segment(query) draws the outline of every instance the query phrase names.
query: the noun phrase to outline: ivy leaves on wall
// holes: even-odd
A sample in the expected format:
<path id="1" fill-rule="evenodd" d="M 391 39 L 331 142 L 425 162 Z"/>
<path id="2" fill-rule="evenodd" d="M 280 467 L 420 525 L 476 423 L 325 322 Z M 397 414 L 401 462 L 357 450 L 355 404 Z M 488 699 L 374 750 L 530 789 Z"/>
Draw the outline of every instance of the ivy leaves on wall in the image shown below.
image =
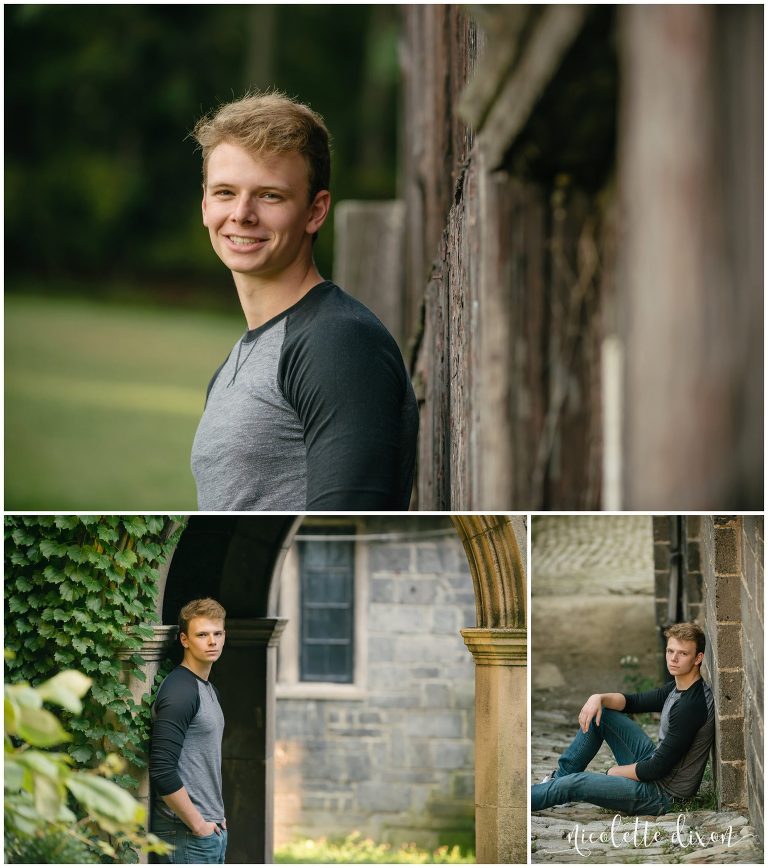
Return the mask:
<path id="1" fill-rule="evenodd" d="M 95 681 L 86 701 L 83 716 L 71 720 L 68 725 L 75 739 L 67 748 L 77 762 L 89 765 L 100 764 L 109 752 L 119 753 L 135 766 L 141 767 L 149 728 L 149 694 L 137 705 L 121 678 L 124 666 L 142 681 L 140 649 L 143 639 L 151 638 L 157 599 L 157 567 L 170 556 L 183 530 L 182 516 L 42 516 L 7 516 L 5 520 L 5 646 L 14 652 L 14 659 L 7 661 L 7 680 L 38 684 L 66 667 L 84 672 Z M 118 781 L 125 787 L 137 784 L 128 774 Z"/>

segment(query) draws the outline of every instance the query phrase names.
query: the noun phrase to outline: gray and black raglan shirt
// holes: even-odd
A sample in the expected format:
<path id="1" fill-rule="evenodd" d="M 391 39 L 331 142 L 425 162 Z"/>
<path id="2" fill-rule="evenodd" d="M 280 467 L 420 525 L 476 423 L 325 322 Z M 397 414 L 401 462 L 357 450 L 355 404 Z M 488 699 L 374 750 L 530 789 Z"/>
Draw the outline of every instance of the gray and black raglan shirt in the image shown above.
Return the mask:
<path id="1" fill-rule="evenodd" d="M 192 802 L 206 821 L 220 823 L 225 819 L 222 791 L 221 762 L 221 748 L 224 725 L 224 718 L 216 689 L 211 683 L 200 678 L 184 666 L 177 666 L 162 682 L 152 709 L 152 733 L 149 768 L 151 781 L 158 796 L 169 795 L 185 787 Z M 155 805 L 160 812 L 172 819 L 175 815 L 161 798 L 156 798 Z"/>
<path id="2" fill-rule="evenodd" d="M 418 411 L 414 393 L 396 342 L 372 312 L 329 280 L 312 287 L 297 303 L 262 326 L 245 333 L 213 378 L 192 449 L 192 463 L 200 510 L 407 510 L 415 463 Z"/>
<path id="3" fill-rule="evenodd" d="M 658 746 L 652 757 L 636 764 L 636 774 L 639 780 L 645 782 L 654 781 L 675 798 L 688 798 L 697 792 L 703 776 L 715 732 L 714 701 L 711 688 L 700 678 L 684 691 L 677 690 L 674 680 L 655 690 L 626 695 L 625 713 L 638 713 L 652 711 L 661 711 Z"/>

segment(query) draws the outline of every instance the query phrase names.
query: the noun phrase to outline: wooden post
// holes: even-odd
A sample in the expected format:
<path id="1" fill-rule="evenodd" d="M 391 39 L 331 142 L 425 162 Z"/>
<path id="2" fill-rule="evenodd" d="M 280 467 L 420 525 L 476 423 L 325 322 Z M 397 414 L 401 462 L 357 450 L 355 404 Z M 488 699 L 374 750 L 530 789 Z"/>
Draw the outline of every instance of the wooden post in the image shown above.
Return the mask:
<path id="1" fill-rule="evenodd" d="M 733 76 L 732 62 L 720 76 L 722 25 L 730 30 L 733 21 L 710 6 L 626 6 L 619 11 L 623 90 L 619 176 L 624 213 L 619 285 L 623 295 L 623 329 L 626 344 L 625 507 L 631 509 L 697 510 L 762 507 L 762 401 L 751 384 L 761 380 L 762 363 L 754 364 L 756 347 L 762 343 L 750 323 L 762 321 L 762 288 L 745 266 L 735 267 L 730 248 L 740 234 L 755 236 L 741 212 L 763 215 L 755 198 L 761 167 L 744 191 L 747 199 L 729 212 L 730 194 L 724 182 L 722 143 L 729 140 L 734 117 L 762 109 L 762 98 L 742 106 L 743 88 L 727 84 Z M 758 130 L 739 141 L 734 161 L 750 156 Z M 747 259 L 763 263 L 758 249 L 744 252 Z M 744 32 L 740 50 L 747 51 L 752 41 Z M 748 458 L 742 454 L 747 443 L 753 443 Z M 746 460 L 751 469 L 751 481 L 742 466 Z M 762 30 L 762 10 L 756 28 Z"/>
<path id="2" fill-rule="evenodd" d="M 335 210 L 335 239 L 333 279 L 343 289 L 371 309 L 381 320 L 402 348 L 404 339 L 403 304 L 405 206 L 402 201 L 382 202 L 344 201 L 338 203 Z"/>

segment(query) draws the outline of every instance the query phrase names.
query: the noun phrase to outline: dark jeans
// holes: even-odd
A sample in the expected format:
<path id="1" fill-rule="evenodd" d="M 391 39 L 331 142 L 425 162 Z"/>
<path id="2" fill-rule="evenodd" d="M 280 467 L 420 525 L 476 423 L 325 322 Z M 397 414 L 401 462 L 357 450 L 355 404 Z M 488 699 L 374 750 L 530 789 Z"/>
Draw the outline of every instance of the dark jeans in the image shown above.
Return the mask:
<path id="1" fill-rule="evenodd" d="M 155 857 L 158 864 L 189 864 L 224 863 L 227 843 L 227 831 L 220 828 L 207 837 L 196 837 L 180 819 L 171 820 L 156 810 L 152 813 L 151 831 L 160 838 L 174 847 L 174 851 L 167 855 Z"/>
<path id="2" fill-rule="evenodd" d="M 531 810 L 535 811 L 572 801 L 584 801 L 628 815 L 648 814 L 656 816 L 668 812 L 672 799 L 656 782 L 639 782 L 626 778 L 584 771 L 605 740 L 609 744 L 618 765 L 628 765 L 650 758 L 656 749 L 655 744 L 636 723 L 623 713 L 603 708 L 600 727 L 592 721 L 586 734 L 580 728 L 573 741 L 560 758 L 554 777 L 548 781 L 531 787 Z"/>

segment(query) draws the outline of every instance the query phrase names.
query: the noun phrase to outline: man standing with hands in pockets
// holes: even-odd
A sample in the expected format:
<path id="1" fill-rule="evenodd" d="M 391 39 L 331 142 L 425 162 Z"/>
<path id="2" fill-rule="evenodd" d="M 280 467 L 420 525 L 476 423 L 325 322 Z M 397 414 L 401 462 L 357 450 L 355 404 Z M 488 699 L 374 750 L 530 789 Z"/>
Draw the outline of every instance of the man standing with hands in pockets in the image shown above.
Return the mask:
<path id="1" fill-rule="evenodd" d="M 183 661 L 163 680 L 152 710 L 152 737 L 149 771 L 154 793 L 151 829 L 159 837 L 174 847 L 174 852 L 159 861 L 175 863 L 224 863 L 227 840 L 226 820 L 222 792 L 221 753 L 224 719 L 216 688 L 208 681 L 212 665 L 221 655 L 225 639 L 224 621 L 226 612 L 217 601 L 206 598 L 192 601 L 182 608 L 179 617 L 179 637 L 184 650 Z"/>

